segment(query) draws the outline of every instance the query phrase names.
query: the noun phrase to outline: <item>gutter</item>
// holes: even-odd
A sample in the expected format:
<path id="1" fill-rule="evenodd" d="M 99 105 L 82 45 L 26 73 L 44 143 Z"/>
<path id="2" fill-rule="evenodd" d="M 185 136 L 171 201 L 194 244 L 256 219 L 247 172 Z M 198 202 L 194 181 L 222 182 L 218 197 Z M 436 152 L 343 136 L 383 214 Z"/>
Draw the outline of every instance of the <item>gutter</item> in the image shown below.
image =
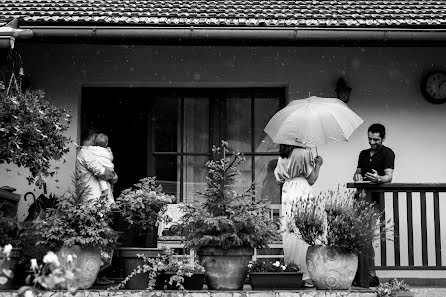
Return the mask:
<path id="1" fill-rule="evenodd" d="M 446 45 L 446 29 L 397 29 L 385 28 L 381 29 L 355 28 L 314 28 L 262 27 L 165 27 L 85 26 L 22 26 L 23 32 L 18 32 L 17 39 L 29 39 L 35 42 L 102 43 L 131 44 L 135 43 L 150 44 L 166 44 L 191 43 L 208 44 L 212 43 L 247 44 L 287 45 L 298 44 L 304 45 L 313 44 L 352 44 L 363 43 L 380 45 L 389 44 L 433 45 L 431 44 Z"/>

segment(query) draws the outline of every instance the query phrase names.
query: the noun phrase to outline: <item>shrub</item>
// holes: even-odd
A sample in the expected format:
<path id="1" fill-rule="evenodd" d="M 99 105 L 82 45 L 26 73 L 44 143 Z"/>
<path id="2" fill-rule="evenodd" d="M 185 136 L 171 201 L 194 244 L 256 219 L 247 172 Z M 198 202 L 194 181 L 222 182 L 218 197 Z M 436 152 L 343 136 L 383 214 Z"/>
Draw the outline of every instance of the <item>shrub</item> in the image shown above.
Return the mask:
<path id="1" fill-rule="evenodd" d="M 44 245 L 51 250 L 57 250 L 63 246 L 68 246 L 79 245 L 82 247 L 98 247 L 106 251 L 113 247 L 116 243 L 118 235 L 109 225 L 111 222 L 111 210 L 106 196 L 102 196 L 89 201 L 87 199 L 90 189 L 86 184 L 82 176 L 75 174 L 73 180 L 74 190 L 59 198 L 56 208 L 52 208 L 46 209 L 42 219 L 35 220 L 33 226 L 34 231 L 41 239 L 36 243 Z"/>
<path id="2" fill-rule="evenodd" d="M 239 173 L 236 168 L 245 160 L 239 151 L 230 156 L 227 142 L 221 141 L 221 148 L 213 146 L 212 152 L 217 156 L 221 155 L 221 159 L 208 161 L 205 165 L 209 170 L 206 178 L 207 184 L 205 191 L 198 193 L 205 198 L 205 202 L 182 205 L 183 216 L 180 223 L 186 242 L 185 247 L 198 249 L 203 246 L 216 246 L 225 249 L 232 247 L 243 246 L 255 248 L 266 247 L 269 242 L 278 239 L 278 233 L 273 222 L 269 217 L 270 207 L 266 201 L 255 201 L 255 194 L 251 186 L 243 193 L 235 192 L 233 184 Z"/>
<path id="3" fill-rule="evenodd" d="M 155 177 L 147 177 L 142 179 L 132 187 L 127 189 L 123 190 L 116 200 L 113 210 L 118 213 L 123 220 L 131 225 L 135 226 L 141 233 L 145 231 L 151 230 L 163 220 L 169 220 L 165 215 L 167 208 L 167 204 L 175 202 L 175 196 L 165 194 L 161 186 L 156 184 L 156 180 Z"/>

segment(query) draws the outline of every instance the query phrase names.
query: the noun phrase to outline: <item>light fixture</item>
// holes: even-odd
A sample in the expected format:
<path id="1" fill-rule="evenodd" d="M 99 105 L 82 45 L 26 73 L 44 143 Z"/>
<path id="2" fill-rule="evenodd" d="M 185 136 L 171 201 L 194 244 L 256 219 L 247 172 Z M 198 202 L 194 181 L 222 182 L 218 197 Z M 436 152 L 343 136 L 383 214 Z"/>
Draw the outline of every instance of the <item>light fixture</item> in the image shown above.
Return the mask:
<path id="1" fill-rule="evenodd" d="M 345 80 L 342 77 L 337 80 L 335 92 L 336 92 L 336 97 L 346 103 L 349 101 L 350 93 L 352 89 L 352 88 L 348 86 Z"/>

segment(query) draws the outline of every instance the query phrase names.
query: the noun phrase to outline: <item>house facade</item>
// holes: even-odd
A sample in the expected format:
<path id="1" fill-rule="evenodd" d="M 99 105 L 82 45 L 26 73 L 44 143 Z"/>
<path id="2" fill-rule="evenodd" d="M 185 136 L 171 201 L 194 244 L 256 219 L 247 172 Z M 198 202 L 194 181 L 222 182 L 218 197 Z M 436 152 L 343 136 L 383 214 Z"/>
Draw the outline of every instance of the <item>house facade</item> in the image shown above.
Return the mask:
<path id="1" fill-rule="evenodd" d="M 347 105 L 366 121 L 347 141 L 318 147 L 318 152 L 325 160 L 315 187 L 316 191 L 331 189 L 351 181 L 360 151 L 368 147 L 367 127 L 376 122 L 386 125 L 387 135 L 384 144 L 394 150 L 396 157 L 393 183 L 442 183 L 446 181 L 445 153 L 446 104 L 434 104 L 423 95 L 420 82 L 432 71 L 446 71 L 446 8 L 437 1 L 270 1 L 37 1 L 6 1 L 0 3 L 0 15 L 4 28 L 0 33 L 3 54 L 7 55 L 14 40 L 14 51 L 20 54 L 25 74 L 31 87 L 44 89 L 53 104 L 72 110 L 73 120 L 67 133 L 77 144 L 88 129 L 95 128 L 107 134 L 115 157 L 115 167 L 119 176 L 114 195 L 146 176 L 155 176 L 167 192 L 175 195 L 180 202 L 190 202 L 199 199 L 195 191 L 203 188 L 206 174 L 204 164 L 210 157 L 212 145 L 223 139 L 229 142 L 230 147 L 245 153 L 246 159 L 236 186 L 243 190 L 254 182 L 257 197 L 269 199 L 276 207 L 277 216 L 280 203 L 280 191 L 273 174 L 278 149 L 262 130 L 272 115 L 292 100 L 311 96 L 334 97 L 337 79 L 342 77 L 352 89 Z M 56 162 L 57 171 L 54 178 L 47 179 L 48 193 L 62 194 L 69 187 L 75 164 L 76 148 L 73 144 L 65 162 Z M 39 195 L 42 190 L 26 183 L 26 171 L 3 163 L 0 167 L 0 184 L 14 187 L 20 195 L 30 191 Z M 430 257 L 427 263 L 438 277 L 446 278 L 442 271 L 446 265 L 446 252 L 441 251 L 441 266 Z M 433 196 L 427 196 L 427 217 L 435 211 Z M 446 201 L 440 192 L 438 211 L 445 214 Z M 421 245 L 422 231 L 415 228 L 415 243 Z M 402 255 L 401 266 L 409 266 L 408 255 Z M 436 246 L 435 236 L 428 235 L 427 244 Z M 446 229 L 446 217 L 440 216 L 439 227 Z M 428 222 L 427 230 L 431 235 L 436 227 Z M 441 232 L 440 242 L 446 247 L 446 235 Z M 415 254 L 415 266 L 424 266 Z M 414 210 L 421 199 L 414 197 Z M 26 213 L 26 201 L 21 201 L 21 207 Z M 387 262 L 394 265 L 396 261 L 389 256 Z M 414 212 L 415 222 L 422 219 Z M 15 26 L 9 22 L 17 18 Z"/>

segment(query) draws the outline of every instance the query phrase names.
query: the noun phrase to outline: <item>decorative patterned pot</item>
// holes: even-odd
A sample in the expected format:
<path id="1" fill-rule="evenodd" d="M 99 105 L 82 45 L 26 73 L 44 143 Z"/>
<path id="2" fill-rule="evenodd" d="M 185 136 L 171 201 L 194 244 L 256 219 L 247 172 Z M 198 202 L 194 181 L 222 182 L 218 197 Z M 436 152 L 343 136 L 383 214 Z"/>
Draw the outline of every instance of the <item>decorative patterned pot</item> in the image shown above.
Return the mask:
<path id="1" fill-rule="evenodd" d="M 207 285 L 209 290 L 242 290 L 244 282 L 246 278 L 248 270 L 248 265 L 252 258 L 253 253 L 253 249 L 248 247 L 244 247 L 230 248 L 225 250 L 217 247 L 205 247 L 200 249 L 198 253 L 201 263 L 205 268 L 205 276 Z"/>
<path id="2" fill-rule="evenodd" d="M 18 262 L 22 254 L 22 248 L 13 248 L 11 252 L 9 260 L 5 260 L 5 261 L 1 267 L 0 265 L 0 270 L 2 269 L 11 270 L 15 275 Z M 0 284 L 0 290 L 8 290 L 13 288 L 14 286 L 14 279 L 9 279 L 6 284 Z M 3 259 L 4 255 L 3 253 L 0 253 L 0 259 Z"/>
<path id="3" fill-rule="evenodd" d="M 345 290 L 351 287 L 358 265 L 358 258 L 356 253 L 350 250 L 337 247 L 316 245 L 307 248 L 306 261 L 308 270 L 313 283 L 317 289 L 334 289 Z"/>
<path id="4" fill-rule="evenodd" d="M 301 288 L 302 284 L 302 280 L 303 272 L 251 272 L 249 276 L 252 289 L 254 290 L 277 289 L 297 289 Z"/>
<path id="5" fill-rule="evenodd" d="M 76 245 L 69 247 L 62 247 L 60 251 L 57 254 L 61 266 L 66 267 L 70 264 L 67 263 L 67 256 L 71 254 L 72 255 L 77 255 L 73 259 L 74 266 L 80 270 L 75 273 L 75 283 L 79 289 L 87 289 L 91 287 L 94 283 L 97 277 L 100 267 L 101 259 L 101 255 L 99 247 L 81 247 Z M 62 288 L 66 288 L 67 284 L 61 284 Z"/>

